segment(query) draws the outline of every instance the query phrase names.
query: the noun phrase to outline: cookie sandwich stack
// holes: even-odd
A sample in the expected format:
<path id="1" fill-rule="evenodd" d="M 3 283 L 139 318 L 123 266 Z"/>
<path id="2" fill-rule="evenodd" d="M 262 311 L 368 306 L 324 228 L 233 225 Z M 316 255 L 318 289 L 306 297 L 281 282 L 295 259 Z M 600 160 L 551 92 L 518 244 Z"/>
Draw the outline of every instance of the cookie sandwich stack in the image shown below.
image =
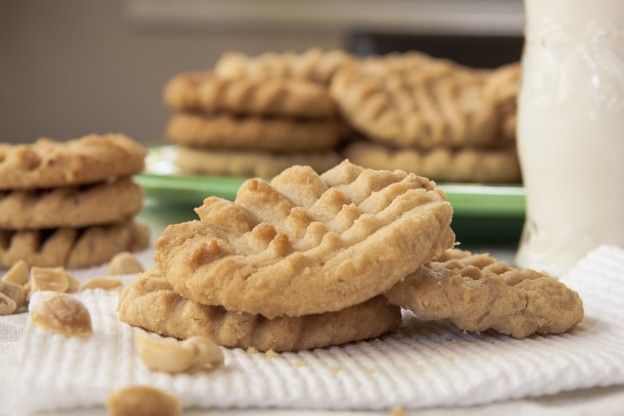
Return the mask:
<path id="1" fill-rule="evenodd" d="M 291 165 L 304 164 L 324 171 L 339 162 L 339 156 L 334 152 L 347 130 L 338 118 L 337 107 L 326 86 L 319 81 L 335 67 L 325 67 L 334 62 L 333 54 L 312 59 L 313 55 L 305 55 L 306 59 L 298 62 L 313 62 L 303 66 L 298 66 L 300 76 L 280 75 L 263 70 L 267 65 L 257 65 L 253 59 L 231 54 L 224 57 L 213 72 L 179 74 L 167 83 L 164 93 L 165 102 L 174 111 L 166 130 L 167 139 L 178 145 L 178 166 L 184 173 L 215 175 L 248 175 L 273 176 Z"/>
<path id="2" fill-rule="evenodd" d="M 141 209 L 143 201 L 143 190 L 131 180 L 131 176 L 143 170 L 145 149 L 121 133 L 104 135 L 90 135 L 62 143 L 47 139 L 39 139 L 35 143 L 26 145 L 0 144 L 0 267 L 10 267 L 20 259 L 32 266 L 80 268 L 104 263 L 120 252 L 140 250 L 148 245 L 148 229 L 134 222 L 133 218 Z"/>
<path id="3" fill-rule="evenodd" d="M 518 65 L 514 65 L 493 71 L 467 68 L 446 60 L 433 58 L 417 53 L 406 53 L 368 59 L 341 69 L 335 76 L 331 84 L 331 91 L 348 123 L 368 139 L 348 146 L 344 155 L 356 163 L 376 169 L 402 169 L 440 181 L 498 183 L 511 183 L 520 181 L 520 173 L 515 144 L 515 108 L 519 79 Z"/>
<path id="4" fill-rule="evenodd" d="M 118 310 L 122 321 L 162 335 L 180 338 L 203 335 L 226 347 L 251 348 L 262 351 L 292 351 L 324 347 L 377 337 L 397 329 L 401 322 L 401 307 L 411 310 L 424 320 L 448 319 L 462 329 L 476 331 L 491 329 L 519 338 L 534 333 L 564 332 L 583 318 L 582 303 L 577 294 L 544 274 L 531 271 L 518 271 L 486 255 L 477 255 L 453 249 L 455 236 L 450 228 L 452 210 L 443 193 L 428 179 L 401 171 L 365 169 L 345 161 L 321 175 L 308 166 L 296 166 L 286 169 L 268 183 L 258 178 L 248 180 L 242 185 L 234 202 L 210 196 L 196 211 L 200 220 L 168 226 L 156 244 L 155 267 L 141 276 L 121 293 Z"/>

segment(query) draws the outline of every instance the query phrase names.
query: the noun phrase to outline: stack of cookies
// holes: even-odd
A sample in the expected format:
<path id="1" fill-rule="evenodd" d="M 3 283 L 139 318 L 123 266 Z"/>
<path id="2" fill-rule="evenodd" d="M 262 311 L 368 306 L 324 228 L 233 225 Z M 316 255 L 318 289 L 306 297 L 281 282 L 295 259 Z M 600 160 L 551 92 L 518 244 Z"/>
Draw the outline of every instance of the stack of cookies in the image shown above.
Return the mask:
<path id="1" fill-rule="evenodd" d="M 90 135 L 62 143 L 47 139 L 40 139 L 29 145 L 0 144 L 0 267 L 9 267 L 21 259 L 34 266 L 80 268 L 104 263 L 120 252 L 144 249 L 148 243 L 148 229 L 132 221 L 143 205 L 143 191 L 132 181 L 131 176 L 143 170 L 145 149 L 124 135 L 110 134 L 105 135 Z"/>
<path id="2" fill-rule="evenodd" d="M 542 273 L 516 270 L 486 255 L 477 255 L 453 249 L 455 236 L 450 228 L 452 210 L 443 193 L 428 179 L 401 171 L 365 169 L 345 161 L 319 176 L 310 166 L 295 166 L 287 169 L 267 183 L 257 178 L 248 180 L 242 185 L 234 202 L 210 196 L 196 211 L 200 220 L 168 226 L 156 244 L 155 266 L 122 292 L 119 304 L 119 315 L 124 322 L 167 336 L 185 338 L 198 335 L 207 336 L 222 346 L 249 348 L 265 351 L 293 351 L 328 346 L 377 337 L 397 329 L 401 322 L 401 307 L 411 310 L 424 320 L 448 319 L 461 329 L 473 331 L 493 330 L 516 337 L 525 337 L 533 333 L 556 333 L 566 331 L 582 319 L 583 309 L 578 294 Z"/>
<path id="3" fill-rule="evenodd" d="M 341 55 L 328 54 L 307 54 L 298 66 L 289 58 L 287 64 L 277 64 L 283 59 L 250 58 L 234 54 L 225 55 L 213 72 L 179 74 L 165 86 L 164 97 L 166 104 L 175 111 L 168 124 L 166 131 L 167 138 L 178 146 L 177 164 L 181 171 L 192 174 L 272 176 L 291 165 L 306 164 L 323 171 L 337 164 L 340 159 L 334 151 L 347 131 L 338 118 L 337 106 L 322 81 L 338 69 L 335 63 Z M 267 70 L 267 62 L 274 62 L 283 70 L 275 74 Z"/>
<path id="4" fill-rule="evenodd" d="M 331 82 L 331 91 L 348 123 L 369 140 L 355 143 L 346 148 L 345 156 L 356 163 L 379 169 L 402 169 L 441 181 L 462 182 L 507 183 L 520 181 L 520 172 L 515 146 L 515 108 L 519 79 L 519 67 L 514 65 L 494 71 L 470 69 L 445 60 L 432 58 L 418 53 L 408 53 L 371 58 L 341 68 Z"/>

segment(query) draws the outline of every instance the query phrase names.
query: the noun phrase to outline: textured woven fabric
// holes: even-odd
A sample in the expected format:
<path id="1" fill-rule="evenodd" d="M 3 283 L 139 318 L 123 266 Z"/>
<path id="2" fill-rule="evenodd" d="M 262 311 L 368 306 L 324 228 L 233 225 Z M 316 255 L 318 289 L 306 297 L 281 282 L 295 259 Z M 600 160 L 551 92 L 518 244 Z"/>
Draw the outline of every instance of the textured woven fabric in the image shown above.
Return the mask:
<path id="1" fill-rule="evenodd" d="M 399 405 L 409 408 L 467 405 L 514 398 L 537 396 L 575 389 L 624 383 L 624 324 L 620 321 L 624 308 L 624 249 L 603 247 L 591 253 L 562 280 L 581 293 L 585 304 L 586 318 L 581 325 L 569 333 L 557 336 L 536 336 L 521 341 L 494 334 L 465 334 L 444 324 L 420 324 L 411 318 L 406 321 L 401 332 L 375 341 L 298 353 L 288 353 L 273 357 L 258 353 L 249 354 L 239 349 L 225 351 L 226 366 L 211 372 L 174 376 L 148 370 L 133 351 L 132 329 L 115 318 L 116 295 L 97 290 L 78 295 L 92 313 L 94 336 L 88 339 L 68 338 L 29 327 L 24 341 L 20 372 L 13 377 L 15 403 L 23 410 L 57 410 L 102 404 L 112 389 L 131 384 L 153 384 L 180 396 L 186 406 L 217 407 L 255 407 L 350 409 L 386 409 Z"/>

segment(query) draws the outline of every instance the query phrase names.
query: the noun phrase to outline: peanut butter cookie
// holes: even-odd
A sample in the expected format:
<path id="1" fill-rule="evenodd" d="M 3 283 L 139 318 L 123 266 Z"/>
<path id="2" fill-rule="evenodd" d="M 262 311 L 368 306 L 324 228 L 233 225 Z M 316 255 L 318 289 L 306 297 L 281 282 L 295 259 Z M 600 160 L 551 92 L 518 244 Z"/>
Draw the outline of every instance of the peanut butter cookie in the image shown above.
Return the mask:
<path id="1" fill-rule="evenodd" d="M 334 120 L 314 120 L 306 121 L 281 118 L 269 119 L 254 117 L 247 117 L 241 118 L 226 114 L 216 115 L 181 114 L 172 115 L 167 127 L 166 136 L 173 143 L 189 146 L 215 148 L 226 150 L 246 150 L 278 152 L 282 153 L 308 151 L 322 151 L 334 149 L 348 130 L 341 122 Z"/>
<path id="2" fill-rule="evenodd" d="M 400 308 L 388 304 L 383 297 L 376 297 L 363 303 L 334 312 L 296 317 L 286 317 L 267 319 L 259 315 L 227 311 L 223 307 L 202 305 L 188 300 L 176 293 L 158 270 L 152 269 L 141 276 L 130 286 L 121 293 L 118 311 L 121 319 L 127 323 L 166 336 L 181 338 L 189 338 L 195 336 L 204 336 L 225 347 L 253 348 L 260 351 L 296 351 L 342 344 L 377 337 L 394 330 L 400 325 L 401 317 Z"/>
<path id="3" fill-rule="evenodd" d="M 177 151 L 176 164 L 180 171 L 193 175 L 222 175 L 245 176 L 257 176 L 268 177 L 275 176 L 283 170 L 294 165 L 308 165 L 319 171 L 324 171 L 338 164 L 341 159 L 337 153 L 331 151 L 317 152 L 280 154 L 254 151 L 233 151 L 209 149 L 200 149 L 178 146 Z"/>
<path id="4" fill-rule="evenodd" d="M 461 250 L 453 249 L 445 252 L 438 260 L 428 263 L 396 285 L 385 294 L 390 302 L 410 310 L 423 320 L 435 320 L 448 319 L 459 328 L 468 331 L 484 331 L 489 329 L 518 338 L 523 338 L 535 333 L 544 334 L 565 332 L 583 319 L 583 302 L 577 293 L 544 273 L 531 270 L 518 270 L 485 254 L 474 254 Z"/>
<path id="5" fill-rule="evenodd" d="M 345 161 L 339 165 L 319 176 L 311 167 L 293 166 L 274 178 L 269 184 L 257 178 L 246 181 L 241 187 L 234 203 L 215 197 L 206 198 L 203 205 L 196 210 L 201 220 L 168 226 L 156 244 L 155 260 L 174 289 L 189 300 L 208 305 L 220 305 L 229 310 L 263 315 L 268 318 L 283 316 L 297 316 L 336 311 L 363 302 L 384 292 L 425 262 L 438 256 L 455 242 L 450 226 L 452 210 L 443 193 L 425 178 L 403 172 L 365 169 Z"/>
<path id="6" fill-rule="evenodd" d="M 112 177 L 121 177 L 133 175 L 143 170 L 146 151 L 143 147 L 123 134 L 92 135 L 64 142 L 57 142 L 50 139 L 39 139 L 35 143 L 26 145 L 0 144 L 0 189 L 5 190 L 46 188 L 100 182 Z"/>
<path id="7" fill-rule="evenodd" d="M 228 52 L 219 59 L 215 67 L 215 72 L 223 76 L 236 78 L 246 76 L 266 78 L 288 78 L 299 79 L 324 84 L 328 84 L 339 69 L 354 63 L 354 58 L 346 52 L 339 50 L 325 51 L 317 48 L 313 48 L 301 53 L 288 52 L 282 53 L 265 53 L 255 57 L 236 52 Z"/>
<path id="8" fill-rule="evenodd" d="M 145 226 L 130 222 L 110 225 L 94 226 L 80 229 L 62 228 L 47 230 L 14 231 L 0 230 L 0 267 L 9 267 L 18 261 L 23 260 L 30 265 L 49 267 L 63 266 L 69 268 L 79 268 L 97 265 L 108 261 L 117 253 L 125 251 L 136 251 L 145 248 L 148 244 Z"/>
<path id="9" fill-rule="evenodd" d="M 279 116 L 303 118 L 331 118 L 337 115 L 336 105 L 325 88 L 309 82 L 296 80 L 288 80 L 272 78 L 268 79 L 244 77 L 238 78 L 227 78 L 207 72 L 203 73 L 187 73 L 178 75 L 168 82 L 165 87 L 164 94 L 165 103 L 175 110 L 221 112 L 265 116 Z"/>
<path id="10" fill-rule="evenodd" d="M 138 213 L 142 206 L 143 200 L 143 190 L 128 177 L 111 182 L 108 181 L 91 185 L 62 187 L 42 190 L 20 190 L 0 192 L 0 228 L 21 230 L 30 229 L 61 228 L 66 227 L 75 228 L 124 221 Z"/>
<path id="11" fill-rule="evenodd" d="M 484 94 L 485 73 L 478 71 L 469 71 L 463 68 L 455 69 L 447 63 L 424 65 L 413 64 L 414 58 L 407 55 L 405 64 L 397 63 L 398 57 L 390 61 L 379 59 L 343 68 L 334 77 L 331 86 L 332 95 L 336 99 L 343 114 L 353 126 L 373 140 L 404 147 L 413 146 L 428 149 L 441 146 L 483 146 L 496 144 L 496 114 L 493 101 Z M 415 70 L 409 65 L 417 65 Z"/>
<path id="12" fill-rule="evenodd" d="M 400 169 L 440 181 L 455 182 L 508 183 L 518 183 L 521 178 L 520 168 L 517 153 L 515 147 L 491 149 L 459 149 L 455 150 L 445 147 L 429 150 L 407 149 L 395 149 L 379 144 L 360 142 L 349 145 L 344 151 L 344 155 L 353 162 L 364 167 L 376 169 Z"/>

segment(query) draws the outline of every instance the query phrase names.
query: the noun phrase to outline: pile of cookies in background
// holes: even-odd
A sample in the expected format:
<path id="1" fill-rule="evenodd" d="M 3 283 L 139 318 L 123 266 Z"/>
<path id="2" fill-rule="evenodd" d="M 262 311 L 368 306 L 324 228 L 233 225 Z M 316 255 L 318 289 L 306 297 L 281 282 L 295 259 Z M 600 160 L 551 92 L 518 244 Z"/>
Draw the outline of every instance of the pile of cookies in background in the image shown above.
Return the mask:
<path id="1" fill-rule="evenodd" d="M 450 227 L 452 208 L 433 181 L 398 170 L 371 170 L 344 161 L 321 176 L 308 166 L 294 166 L 277 175 L 268 183 L 259 178 L 249 179 L 241 187 L 234 202 L 209 196 L 196 211 L 201 219 L 168 226 L 156 244 L 154 257 L 156 265 L 121 292 L 118 308 L 120 320 L 167 337 L 184 338 L 204 336 L 223 346 L 273 352 L 302 350 L 335 345 L 377 337 L 396 330 L 401 322 L 401 308 L 412 310 L 422 321 L 448 320 L 464 331 L 484 331 L 489 329 L 521 339 L 535 333 L 547 334 L 565 332 L 583 319 L 583 304 L 577 293 L 545 274 L 531 270 L 519 271 L 485 254 L 480 255 L 454 249 L 455 237 Z"/>
<path id="2" fill-rule="evenodd" d="M 336 56 L 319 52 L 293 57 L 301 64 L 299 76 L 280 76 L 264 74 L 261 67 L 246 64 L 248 57 L 235 54 L 225 55 L 214 71 L 181 74 L 171 79 L 165 88 L 165 102 L 174 111 L 166 130 L 167 139 L 178 145 L 178 166 L 184 172 L 193 174 L 271 176 L 292 165 L 305 164 L 324 171 L 341 161 L 335 150 L 348 131 L 338 117 L 338 109 L 327 88 L 328 74 L 315 72 L 313 77 L 304 75 L 306 68 L 322 66 L 331 73 L 347 55 L 340 53 Z"/>
<path id="3" fill-rule="evenodd" d="M 165 87 L 165 102 L 176 111 L 167 126 L 166 137 L 179 146 L 178 167 L 186 173 L 220 175 L 256 175 L 271 176 L 290 165 L 306 164 L 323 171 L 345 157 L 360 165 L 381 169 L 402 169 L 440 181 L 496 183 L 518 183 L 521 179 L 515 144 L 515 120 L 520 71 L 517 63 L 492 70 L 467 68 L 453 62 L 413 52 L 359 59 L 341 51 L 324 51 L 313 49 L 303 53 L 267 53 L 254 57 L 231 52 L 222 56 L 211 72 L 177 75 Z M 338 158 L 332 150 L 341 153 Z"/>
<path id="4" fill-rule="evenodd" d="M 135 223 L 133 218 L 141 209 L 143 202 L 143 190 L 132 181 L 131 176 L 142 171 L 144 166 L 145 149 L 124 135 L 109 134 L 104 136 L 91 135 L 61 143 L 48 139 L 40 139 L 29 145 L 0 144 L 0 267 L 10 267 L 21 260 L 31 266 L 82 268 L 104 263 L 120 252 L 141 250 L 148 245 L 149 231 L 145 226 Z"/>

